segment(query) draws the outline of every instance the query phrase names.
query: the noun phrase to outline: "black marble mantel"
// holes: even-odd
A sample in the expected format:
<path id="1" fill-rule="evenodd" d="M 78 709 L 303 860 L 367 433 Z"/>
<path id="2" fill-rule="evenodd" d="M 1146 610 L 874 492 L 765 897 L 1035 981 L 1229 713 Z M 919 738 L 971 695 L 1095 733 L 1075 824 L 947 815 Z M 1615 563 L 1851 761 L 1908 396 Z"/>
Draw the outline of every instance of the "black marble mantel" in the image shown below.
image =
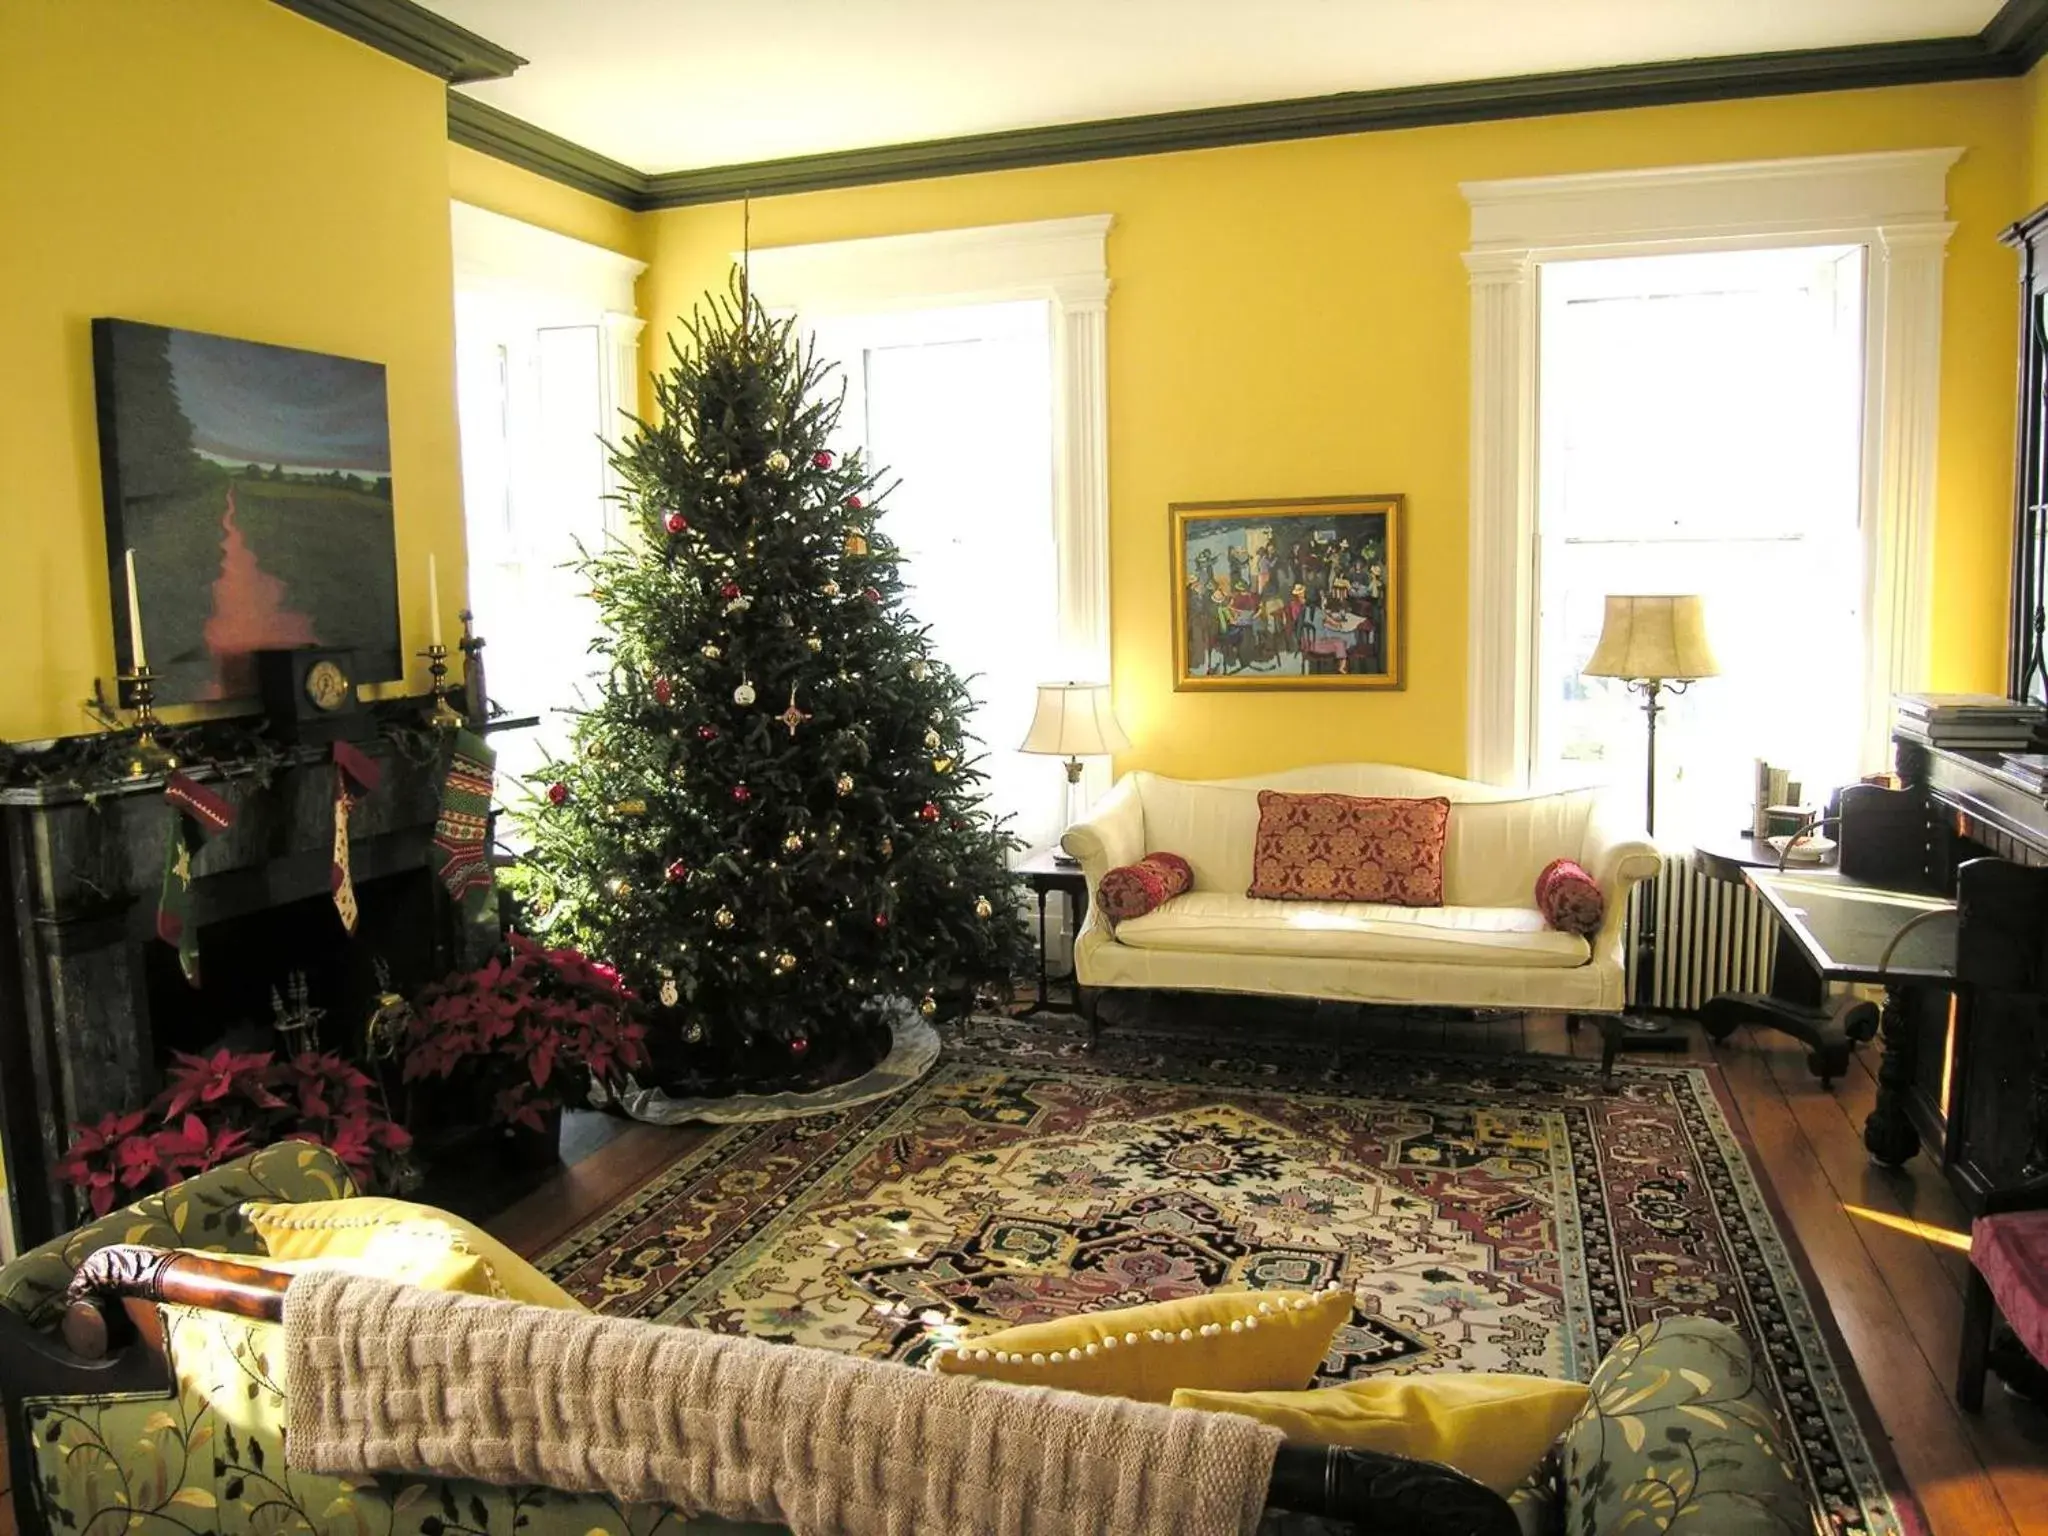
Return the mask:
<path id="1" fill-rule="evenodd" d="M 66 1201 L 51 1173 L 68 1126 L 141 1103 L 157 1087 L 157 1053 L 151 1030 L 145 946 L 156 945 L 155 916 L 172 816 L 159 777 L 81 789 L 70 786 L 0 789 L 0 1119 L 16 1240 L 33 1244 L 65 1228 Z M 265 783 L 201 769 L 191 772 L 237 806 L 237 820 L 195 854 L 192 917 L 203 927 L 330 892 L 334 770 L 326 749 L 303 749 Z M 439 763 L 411 759 L 387 739 L 363 744 L 384 769 L 379 788 L 356 801 L 350 817 L 352 874 L 358 888 L 383 876 L 426 869 L 438 807 Z"/>

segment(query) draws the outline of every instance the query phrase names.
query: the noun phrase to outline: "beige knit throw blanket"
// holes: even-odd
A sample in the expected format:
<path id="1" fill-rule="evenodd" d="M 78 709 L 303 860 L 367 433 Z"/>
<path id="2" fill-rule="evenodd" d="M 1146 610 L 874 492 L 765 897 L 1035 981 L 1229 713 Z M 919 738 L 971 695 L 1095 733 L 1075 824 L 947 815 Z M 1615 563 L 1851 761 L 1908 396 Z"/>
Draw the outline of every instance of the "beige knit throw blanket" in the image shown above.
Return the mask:
<path id="1" fill-rule="evenodd" d="M 986 1382 L 750 1339 L 406 1287 L 334 1271 L 299 1275 L 286 1295 L 287 1443 L 292 1467 L 351 1478 L 399 1471 L 607 1493 L 623 1501 L 668 1503 L 691 1513 L 785 1524 L 801 1536 L 909 1536 L 913 1533 L 1102 1533 L 1106 1536 L 1223 1536 L 1255 1530 L 1280 1434 L 1248 1418 Z"/>

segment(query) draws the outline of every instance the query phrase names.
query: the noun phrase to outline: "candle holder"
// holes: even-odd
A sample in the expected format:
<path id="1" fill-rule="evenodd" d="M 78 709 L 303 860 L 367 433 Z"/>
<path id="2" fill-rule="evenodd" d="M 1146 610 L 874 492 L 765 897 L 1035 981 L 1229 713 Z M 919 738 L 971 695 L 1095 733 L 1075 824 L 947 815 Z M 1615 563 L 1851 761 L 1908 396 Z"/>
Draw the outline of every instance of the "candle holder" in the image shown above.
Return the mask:
<path id="1" fill-rule="evenodd" d="M 428 660 L 432 690 L 432 705 L 427 714 L 427 723 L 434 729 L 458 729 L 464 725 L 463 719 L 448 702 L 446 687 L 448 648 L 437 641 L 429 645 L 422 654 Z"/>
<path id="2" fill-rule="evenodd" d="M 144 663 L 131 672 L 118 675 L 120 680 L 131 687 L 134 700 L 136 738 L 125 766 L 127 778 L 138 779 L 170 771 L 179 766 L 176 757 L 158 737 L 159 721 L 154 710 L 153 698 L 155 677 L 150 668 Z"/>

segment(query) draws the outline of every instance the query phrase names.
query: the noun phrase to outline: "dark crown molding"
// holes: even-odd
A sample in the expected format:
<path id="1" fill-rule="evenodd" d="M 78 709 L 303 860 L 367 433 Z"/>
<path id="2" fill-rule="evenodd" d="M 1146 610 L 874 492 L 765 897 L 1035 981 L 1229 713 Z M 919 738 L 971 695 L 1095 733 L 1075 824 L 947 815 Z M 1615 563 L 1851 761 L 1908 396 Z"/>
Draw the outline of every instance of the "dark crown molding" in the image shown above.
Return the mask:
<path id="1" fill-rule="evenodd" d="M 448 96 L 448 135 L 453 142 L 509 162 L 527 170 L 628 209 L 641 210 L 652 206 L 648 194 L 648 175 L 480 101 L 451 91 Z"/>
<path id="2" fill-rule="evenodd" d="M 453 84 L 505 78 L 529 61 L 409 0 L 275 0 L 288 9 Z"/>
<path id="3" fill-rule="evenodd" d="M 641 172 L 467 96 L 450 93 L 450 139 L 633 211 L 1034 166 L 1396 129 L 1626 108 L 2021 76 L 2048 54 L 2048 0 L 2009 0 L 1975 36 L 1720 57 L 1341 94 L 1049 126 L 655 174 Z M 507 76 L 525 61 L 405 0 L 276 0 L 281 4 L 457 83 Z"/>

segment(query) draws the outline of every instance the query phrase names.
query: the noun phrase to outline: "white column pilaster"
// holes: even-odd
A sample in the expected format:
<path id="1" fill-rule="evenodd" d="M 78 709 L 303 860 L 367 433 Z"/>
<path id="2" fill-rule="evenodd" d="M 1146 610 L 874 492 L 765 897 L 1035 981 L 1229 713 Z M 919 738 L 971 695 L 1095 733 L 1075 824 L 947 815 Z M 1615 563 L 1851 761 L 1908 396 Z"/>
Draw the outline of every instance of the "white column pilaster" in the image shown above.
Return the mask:
<path id="1" fill-rule="evenodd" d="M 1055 522 L 1062 675 L 1083 680 L 1109 679 L 1108 480 L 1106 353 L 1108 281 L 1096 283 L 1064 283 L 1052 304 L 1052 372 L 1054 383 Z"/>

